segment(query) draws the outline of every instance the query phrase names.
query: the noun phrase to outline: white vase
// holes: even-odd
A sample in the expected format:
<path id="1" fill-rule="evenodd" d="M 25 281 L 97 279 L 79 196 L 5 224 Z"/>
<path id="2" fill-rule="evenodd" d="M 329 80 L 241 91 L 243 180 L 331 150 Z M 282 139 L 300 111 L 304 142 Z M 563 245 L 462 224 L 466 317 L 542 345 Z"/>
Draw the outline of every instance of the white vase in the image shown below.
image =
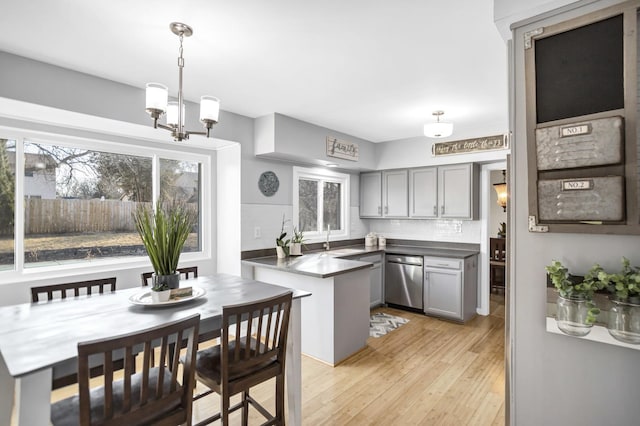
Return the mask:
<path id="1" fill-rule="evenodd" d="M 286 256 L 286 254 L 283 248 L 284 247 L 278 246 L 276 248 L 277 257 L 280 258 L 285 258 Z"/>

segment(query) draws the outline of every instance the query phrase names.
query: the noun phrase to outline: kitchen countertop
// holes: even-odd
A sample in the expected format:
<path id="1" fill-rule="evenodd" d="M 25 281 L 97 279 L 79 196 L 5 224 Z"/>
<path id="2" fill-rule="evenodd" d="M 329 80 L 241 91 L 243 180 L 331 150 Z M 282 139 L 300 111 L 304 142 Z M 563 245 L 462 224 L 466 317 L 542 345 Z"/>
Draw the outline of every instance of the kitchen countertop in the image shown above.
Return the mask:
<path id="1" fill-rule="evenodd" d="M 378 253 L 388 253 L 421 256 L 429 256 L 455 258 L 461 259 L 478 254 L 478 251 L 472 250 L 450 248 L 424 247 L 396 245 L 388 245 L 384 247 L 366 247 L 362 245 L 337 246 L 328 251 L 320 251 L 308 252 L 300 256 L 293 256 L 283 259 L 271 256 L 246 259 L 241 262 L 252 266 L 263 267 L 322 278 L 326 278 L 354 271 L 371 267 L 372 263 L 349 259 L 353 257 Z"/>
<path id="2" fill-rule="evenodd" d="M 263 267 L 280 270 L 286 272 L 294 273 L 322 278 L 327 278 L 371 267 L 372 263 L 353 260 L 341 259 L 337 253 L 325 252 L 306 253 L 301 256 L 292 256 L 282 259 L 273 256 L 249 259 L 242 260 L 243 263 L 257 267 Z"/>

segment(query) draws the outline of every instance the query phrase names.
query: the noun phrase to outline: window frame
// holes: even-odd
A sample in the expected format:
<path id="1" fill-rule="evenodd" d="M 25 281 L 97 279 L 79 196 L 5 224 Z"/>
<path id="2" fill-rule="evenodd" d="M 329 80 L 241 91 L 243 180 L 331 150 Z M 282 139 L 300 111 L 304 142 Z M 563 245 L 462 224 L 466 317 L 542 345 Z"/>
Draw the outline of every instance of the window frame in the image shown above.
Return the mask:
<path id="1" fill-rule="evenodd" d="M 160 159 L 196 162 L 200 164 L 200 215 L 198 227 L 200 234 L 200 251 L 186 252 L 181 255 L 181 262 L 192 262 L 211 258 L 212 236 L 203 230 L 211 229 L 212 217 L 211 209 L 212 175 L 212 161 L 211 156 L 184 150 L 182 145 L 176 145 L 175 149 L 170 149 L 170 145 L 156 146 L 152 150 L 141 141 L 137 141 L 134 135 L 124 142 L 121 137 L 100 133 L 105 139 L 96 139 L 88 137 L 21 129 L 0 125 L 0 137 L 16 141 L 16 158 L 23 158 L 25 143 L 36 143 L 85 149 L 123 155 L 135 155 L 152 159 L 153 203 L 157 200 L 159 194 L 160 168 Z M 150 267 L 147 255 L 99 258 L 83 261 L 60 261 L 56 264 L 26 266 L 24 252 L 24 172 L 24 161 L 16 161 L 15 176 L 14 263 L 12 268 L 0 269 L 0 277 L 4 280 L 16 282 L 28 279 L 35 279 L 57 275 L 81 274 L 90 272 L 109 271 L 113 272 L 115 265 L 119 269 L 139 267 Z"/>
<path id="2" fill-rule="evenodd" d="M 341 208 L 340 219 L 341 217 L 341 230 L 330 230 L 329 240 L 336 240 L 349 238 L 350 232 L 350 175 L 320 168 L 310 168 L 293 166 L 293 198 L 292 202 L 293 208 L 292 226 L 299 228 L 299 180 L 303 179 L 316 180 L 322 183 L 327 182 L 335 182 L 340 183 L 342 188 L 340 196 Z M 305 242 L 322 242 L 327 240 L 327 232 L 326 231 L 304 231 Z M 324 228 L 323 212 L 324 208 L 320 208 L 320 203 L 323 199 L 322 191 L 323 185 L 318 185 L 318 222 L 322 223 Z"/>

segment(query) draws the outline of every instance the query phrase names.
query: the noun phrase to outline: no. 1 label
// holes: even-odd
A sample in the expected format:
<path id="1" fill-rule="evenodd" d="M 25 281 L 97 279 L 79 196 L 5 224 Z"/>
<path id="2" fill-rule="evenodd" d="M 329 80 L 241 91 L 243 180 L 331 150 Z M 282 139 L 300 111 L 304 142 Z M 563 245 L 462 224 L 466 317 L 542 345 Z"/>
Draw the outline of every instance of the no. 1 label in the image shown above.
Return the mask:
<path id="1" fill-rule="evenodd" d="M 561 137 L 566 137 L 583 135 L 591 133 L 591 124 L 583 124 L 579 125 L 571 126 L 561 128 Z"/>

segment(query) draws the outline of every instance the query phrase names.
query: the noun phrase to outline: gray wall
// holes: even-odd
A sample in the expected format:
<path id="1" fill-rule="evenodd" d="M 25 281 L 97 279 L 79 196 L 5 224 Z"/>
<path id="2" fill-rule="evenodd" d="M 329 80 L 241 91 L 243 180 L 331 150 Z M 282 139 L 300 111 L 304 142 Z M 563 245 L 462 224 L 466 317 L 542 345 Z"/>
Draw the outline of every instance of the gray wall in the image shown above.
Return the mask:
<path id="1" fill-rule="evenodd" d="M 640 405 L 637 400 L 640 389 L 640 351 L 549 333 L 545 329 L 546 294 L 544 266 L 556 259 L 562 261 L 575 274 L 585 273 L 593 263 L 598 262 L 606 269 L 619 270 L 621 256 L 627 256 L 635 265 L 640 264 L 640 237 L 557 233 L 547 234 L 529 233 L 527 226 L 528 209 L 527 200 L 527 170 L 523 33 L 542 26 L 563 21 L 595 9 L 616 3 L 611 1 L 598 1 L 565 15 L 517 28 L 514 33 L 514 58 L 515 86 L 512 112 L 514 119 L 515 142 L 512 147 L 512 205 L 510 209 L 510 236 L 512 244 L 510 301 L 512 314 L 511 333 L 513 368 L 513 424 L 520 426 L 561 425 L 640 425 Z"/>
<path id="2" fill-rule="evenodd" d="M 294 166 L 316 167 L 312 164 L 292 160 L 290 161 L 254 156 L 255 148 L 253 139 L 242 144 L 241 158 L 242 164 L 242 230 L 241 241 L 242 250 L 249 250 L 269 248 L 275 247 L 275 240 L 280 232 L 283 215 L 288 221 L 284 228 L 291 235 L 292 229 L 291 221 L 293 214 L 293 194 L 292 183 Z M 351 228 L 350 233 L 350 238 L 357 238 L 364 237 L 368 229 L 364 221 L 360 220 L 358 215 L 359 197 L 359 179 L 357 173 L 339 169 L 338 172 L 351 174 L 349 219 Z M 305 123 L 285 117 L 291 121 L 299 123 L 296 132 L 299 141 L 295 156 L 302 157 L 308 151 L 307 158 L 314 158 L 314 151 L 310 146 L 310 138 L 317 134 L 317 126 Z M 279 182 L 279 189 L 274 195 L 268 197 L 262 194 L 258 187 L 258 181 L 261 174 L 266 171 L 272 171 L 277 175 Z M 260 236 L 255 238 L 257 228 Z"/>

